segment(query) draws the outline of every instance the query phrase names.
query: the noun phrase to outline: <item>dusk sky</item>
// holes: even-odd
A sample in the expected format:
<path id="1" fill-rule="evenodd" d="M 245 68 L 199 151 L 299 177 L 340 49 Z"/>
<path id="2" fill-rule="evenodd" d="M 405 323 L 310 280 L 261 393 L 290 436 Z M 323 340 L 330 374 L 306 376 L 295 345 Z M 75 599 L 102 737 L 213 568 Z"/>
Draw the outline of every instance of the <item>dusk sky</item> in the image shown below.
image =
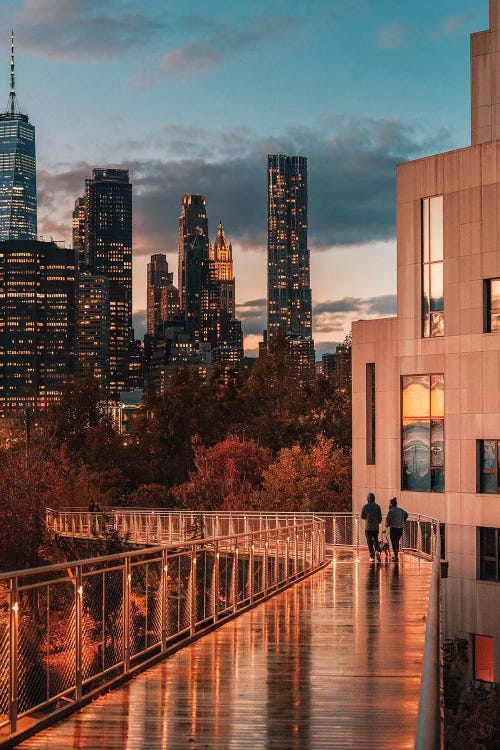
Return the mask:
<path id="1" fill-rule="evenodd" d="M 142 337 L 145 327 L 145 271 L 150 253 L 165 251 L 177 278 L 177 225 L 182 193 L 206 194 L 211 241 L 220 219 L 233 245 L 238 317 L 242 320 L 247 355 L 254 353 L 266 322 L 266 170 L 268 153 L 300 154 L 309 157 L 309 237 L 316 351 L 328 351 L 349 332 L 352 320 L 391 314 L 395 311 L 395 164 L 421 156 L 470 144 L 469 87 L 469 33 L 488 28 L 488 0 L 304 0 L 184 2 L 176 5 L 159 0 L 1 0 L 0 81 L 5 107 L 8 102 L 10 27 L 16 35 L 16 83 L 19 105 L 36 127 L 40 234 L 71 243 L 71 214 L 75 197 L 82 194 L 85 177 L 94 166 L 117 166 L 130 169 L 134 199 L 134 304 L 136 335 Z"/>

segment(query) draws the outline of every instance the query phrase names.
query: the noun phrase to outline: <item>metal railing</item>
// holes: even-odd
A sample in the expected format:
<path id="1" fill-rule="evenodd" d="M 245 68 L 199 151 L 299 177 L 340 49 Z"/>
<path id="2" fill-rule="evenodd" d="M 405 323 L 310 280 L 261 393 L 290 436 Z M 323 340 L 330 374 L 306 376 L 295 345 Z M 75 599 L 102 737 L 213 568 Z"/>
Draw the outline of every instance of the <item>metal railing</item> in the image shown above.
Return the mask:
<path id="1" fill-rule="evenodd" d="M 68 711 L 68 706 L 77 707 L 99 691 L 179 647 L 321 567 L 325 561 L 324 520 L 309 516 L 266 528 L 148 548 L 124 553 L 0 575 L 0 746 L 36 731 L 47 719 Z"/>
<path id="2" fill-rule="evenodd" d="M 441 612 L 440 589 L 441 567 L 441 550 L 439 524 L 435 528 L 436 548 L 430 586 L 422 674 L 415 750 L 441 750 L 443 742 L 442 700 L 441 629 Z"/>
<path id="3" fill-rule="evenodd" d="M 69 508 L 60 510 L 47 509 L 47 526 L 55 533 L 66 536 L 91 538 L 94 534 L 99 536 L 112 527 L 132 544 L 157 544 L 178 542 L 195 536 L 202 537 L 219 536 L 256 531 L 266 528 L 277 528 L 317 518 L 325 520 L 325 542 L 327 546 L 362 547 L 366 545 L 364 523 L 359 514 L 322 512 L 314 514 L 304 513 L 234 512 L 209 512 L 110 508 L 98 513 L 90 513 L 82 509 Z M 402 536 L 402 549 L 430 560 L 436 556 L 436 537 L 433 531 L 437 523 L 436 519 L 418 514 L 410 514 Z"/>

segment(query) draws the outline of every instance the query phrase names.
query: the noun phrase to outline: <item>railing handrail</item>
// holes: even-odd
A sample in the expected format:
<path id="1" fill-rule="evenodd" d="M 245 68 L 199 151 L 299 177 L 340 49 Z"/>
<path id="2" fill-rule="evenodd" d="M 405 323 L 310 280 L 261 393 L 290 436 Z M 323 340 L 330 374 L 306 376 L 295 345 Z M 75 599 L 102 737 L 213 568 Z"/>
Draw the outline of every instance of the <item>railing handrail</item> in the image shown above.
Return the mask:
<path id="1" fill-rule="evenodd" d="M 47 572 L 56 572 L 80 565 L 89 565 L 110 562 L 128 557 L 136 557 L 140 555 L 152 555 L 167 551 L 173 551 L 177 548 L 183 548 L 218 543 L 223 541 L 238 540 L 248 537 L 262 536 L 274 532 L 282 533 L 290 530 L 309 526 L 315 523 L 324 524 L 319 516 L 311 517 L 309 521 L 296 524 L 289 524 L 288 526 L 272 527 L 257 530 L 226 534 L 217 536 L 189 539 L 131 550 L 112 554 L 98 556 L 31 568 L 0 573 L 0 581 L 15 577 L 20 578 Z"/>
<path id="2" fill-rule="evenodd" d="M 427 616 L 419 707 L 415 750 L 441 750 L 442 746 L 441 689 L 441 661 L 440 657 L 441 637 L 440 594 L 441 562 L 441 551 L 440 528 L 437 523 L 436 532 L 436 550 L 432 570 L 429 594 L 429 604 Z"/>

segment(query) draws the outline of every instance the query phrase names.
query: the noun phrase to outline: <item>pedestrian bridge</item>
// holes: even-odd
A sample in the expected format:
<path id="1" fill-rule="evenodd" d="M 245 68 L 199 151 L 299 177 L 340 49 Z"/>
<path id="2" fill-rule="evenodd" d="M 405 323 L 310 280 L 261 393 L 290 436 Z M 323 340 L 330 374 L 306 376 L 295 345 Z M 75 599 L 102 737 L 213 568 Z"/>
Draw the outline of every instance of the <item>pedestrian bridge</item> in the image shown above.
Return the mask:
<path id="1" fill-rule="evenodd" d="M 289 525 L 260 522 L 260 531 L 174 544 L 160 550 L 150 548 L 117 558 L 79 563 L 70 573 L 49 576 L 29 588 L 25 580 L 17 581 L 17 606 L 12 613 L 18 656 L 7 690 L 16 703 L 10 707 L 10 721 L 15 710 L 18 739 L 36 722 L 36 729 L 64 714 L 95 697 L 91 704 L 18 745 L 23 748 L 128 748 L 149 750 L 175 748 L 311 750 L 322 748 L 415 747 L 431 574 L 430 553 L 412 548 L 399 563 L 369 564 L 366 550 L 352 544 L 357 519 L 343 516 L 335 535 L 351 533 L 351 546 L 332 545 L 331 558 L 325 563 L 325 521 L 308 517 Z M 20 610 L 45 611 L 47 624 L 39 643 L 18 645 L 29 632 Z M 409 526 L 409 536 L 434 547 L 437 532 L 431 522 L 431 532 Z M 120 674 L 134 678 L 99 698 L 99 683 L 119 684 Z M 37 656 L 31 675 L 27 667 L 27 653 Z M 35 693 L 38 704 L 30 708 L 27 695 Z M 15 746 L 14 733 L 4 746 Z M 411 524 L 428 523 L 419 518 Z"/>

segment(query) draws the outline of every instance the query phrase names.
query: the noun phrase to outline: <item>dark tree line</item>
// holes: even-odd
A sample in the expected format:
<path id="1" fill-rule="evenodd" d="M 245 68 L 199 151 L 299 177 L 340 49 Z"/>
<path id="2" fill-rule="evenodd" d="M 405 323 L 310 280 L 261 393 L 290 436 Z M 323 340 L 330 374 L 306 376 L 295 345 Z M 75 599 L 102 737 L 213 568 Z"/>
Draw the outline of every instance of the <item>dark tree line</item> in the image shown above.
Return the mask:
<path id="1" fill-rule="evenodd" d="M 289 360 L 287 342 L 279 336 L 266 356 L 259 359 L 251 372 L 236 372 L 229 378 L 217 370 L 206 382 L 195 369 L 181 368 L 173 372 L 163 396 L 147 392 L 130 436 L 117 434 L 100 402 L 95 382 L 68 382 L 59 402 L 45 412 L 32 415 L 28 456 L 23 423 L 3 419 L 0 447 L 0 497 L 4 522 L 0 531 L 0 564 L 4 570 L 32 566 L 51 558 L 54 553 L 47 537 L 44 520 L 46 507 L 78 506 L 87 508 L 93 499 L 102 506 L 127 504 L 142 507 L 270 507 L 276 497 L 291 510 L 346 507 L 350 497 L 351 408 L 350 339 L 345 340 L 334 375 L 317 378 L 310 384 L 299 384 Z M 286 486 L 290 473 L 301 478 L 288 498 Z"/>

